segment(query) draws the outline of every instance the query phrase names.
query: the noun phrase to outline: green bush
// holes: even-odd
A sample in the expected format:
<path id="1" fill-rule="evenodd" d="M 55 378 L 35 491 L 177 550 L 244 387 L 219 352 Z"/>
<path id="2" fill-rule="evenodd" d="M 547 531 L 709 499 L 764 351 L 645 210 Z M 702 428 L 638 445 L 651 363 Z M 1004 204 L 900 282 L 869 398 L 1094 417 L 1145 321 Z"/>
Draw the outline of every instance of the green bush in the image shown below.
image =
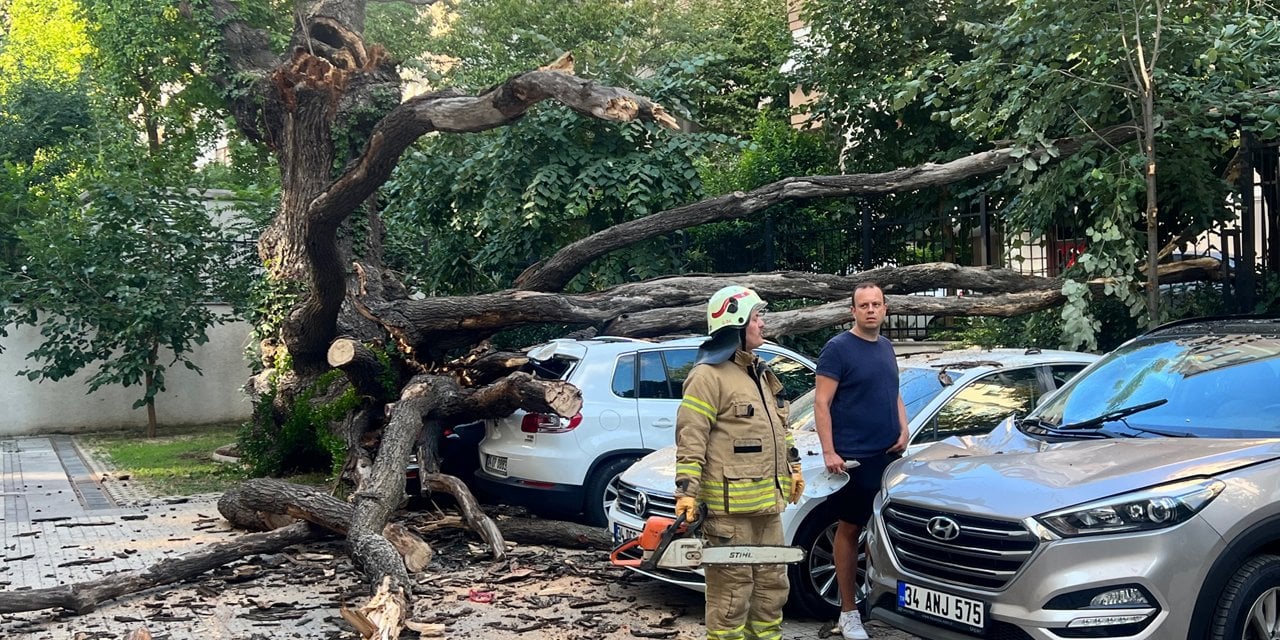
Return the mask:
<path id="1" fill-rule="evenodd" d="M 330 426 L 359 405 L 360 399 L 353 388 L 348 387 L 334 400 L 318 406 L 315 402 L 316 395 L 323 393 L 327 395 L 335 390 L 334 385 L 347 385 L 341 371 L 334 370 L 322 375 L 314 383 L 295 398 L 281 424 L 276 424 L 274 406 L 278 393 L 278 376 L 272 377 L 272 391 L 261 396 L 255 406 L 253 418 L 244 424 L 237 436 L 243 459 L 254 476 L 279 476 L 293 473 L 323 470 L 340 471 L 345 459 L 345 443 L 331 431 Z"/>

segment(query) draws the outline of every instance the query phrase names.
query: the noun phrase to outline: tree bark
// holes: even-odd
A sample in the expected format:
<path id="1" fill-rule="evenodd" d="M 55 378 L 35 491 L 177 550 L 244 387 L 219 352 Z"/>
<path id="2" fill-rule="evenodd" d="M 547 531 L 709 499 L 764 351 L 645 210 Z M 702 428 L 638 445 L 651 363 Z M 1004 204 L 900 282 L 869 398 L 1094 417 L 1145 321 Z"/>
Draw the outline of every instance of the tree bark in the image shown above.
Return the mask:
<path id="1" fill-rule="evenodd" d="M 271 479 L 251 479 L 223 495 L 218 504 L 220 513 L 237 527 L 251 529 L 274 526 L 276 522 L 262 522 L 260 514 L 269 513 L 307 521 L 341 535 L 348 535 L 353 513 L 352 506 L 312 487 Z M 381 531 L 400 556 L 405 568 L 410 572 L 420 571 L 430 559 L 432 551 L 425 541 L 397 523 L 387 523 Z"/>
<path id="2" fill-rule="evenodd" d="M 705 328 L 702 306 L 714 291 L 730 283 L 751 287 L 767 300 L 807 298 L 834 302 L 785 312 L 771 312 L 767 330 L 775 337 L 820 329 L 848 322 L 847 314 L 834 313 L 831 309 L 847 309 L 849 296 L 860 282 L 878 282 L 888 291 L 892 313 L 949 316 L 971 315 L 1011 317 L 1063 304 L 1062 279 L 1024 275 L 1008 269 L 931 263 L 899 267 L 885 267 L 847 276 L 791 272 L 674 276 L 623 285 L 591 294 L 574 295 L 516 290 L 465 297 L 438 297 L 413 300 L 362 300 L 363 305 L 409 348 L 428 357 L 436 350 L 463 347 L 477 342 L 504 328 L 537 323 L 557 323 L 596 327 L 602 335 L 649 337 L 691 332 L 702 333 Z M 1180 273 L 1179 279 L 1217 279 L 1217 272 L 1207 263 L 1187 261 L 1183 264 L 1161 265 L 1161 273 Z M 935 297 L 898 295 L 936 288 L 958 289 L 987 295 Z"/>
<path id="3" fill-rule="evenodd" d="M 165 559 L 144 570 L 117 574 L 93 581 L 34 590 L 0 592 L 0 614 L 56 608 L 60 608 L 80 614 L 91 611 L 104 602 L 130 594 L 188 579 L 210 570 L 255 554 L 273 553 L 292 545 L 324 537 L 323 531 L 308 523 L 297 523 L 271 532 L 247 534 L 229 542 L 216 544 L 180 557 Z"/>

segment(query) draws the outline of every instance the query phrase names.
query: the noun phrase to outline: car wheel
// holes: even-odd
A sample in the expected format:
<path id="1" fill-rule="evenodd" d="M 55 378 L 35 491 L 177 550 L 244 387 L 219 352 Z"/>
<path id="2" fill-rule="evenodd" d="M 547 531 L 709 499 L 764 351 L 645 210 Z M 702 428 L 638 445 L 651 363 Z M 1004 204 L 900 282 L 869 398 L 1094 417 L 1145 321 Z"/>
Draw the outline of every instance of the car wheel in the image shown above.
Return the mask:
<path id="1" fill-rule="evenodd" d="M 824 504 L 812 511 L 799 528 L 793 544 L 805 550 L 805 560 L 787 566 L 791 589 L 788 603 L 799 613 L 818 619 L 834 619 L 840 611 L 840 601 L 836 577 L 834 558 L 834 544 L 837 521 L 833 511 Z M 859 538 L 857 583 L 859 607 L 865 593 L 865 529 Z"/>
<path id="2" fill-rule="evenodd" d="M 1248 559 L 1229 581 L 1220 599 L 1215 613 L 1211 637 L 1215 640 L 1269 640 L 1280 637 L 1280 555 L 1259 555 Z"/>
<path id="3" fill-rule="evenodd" d="M 583 513 L 583 521 L 588 525 L 600 527 L 607 526 L 607 510 L 618 497 L 618 477 L 639 458 L 633 457 L 624 457 L 607 461 L 599 466 L 592 474 L 586 488 Z"/>

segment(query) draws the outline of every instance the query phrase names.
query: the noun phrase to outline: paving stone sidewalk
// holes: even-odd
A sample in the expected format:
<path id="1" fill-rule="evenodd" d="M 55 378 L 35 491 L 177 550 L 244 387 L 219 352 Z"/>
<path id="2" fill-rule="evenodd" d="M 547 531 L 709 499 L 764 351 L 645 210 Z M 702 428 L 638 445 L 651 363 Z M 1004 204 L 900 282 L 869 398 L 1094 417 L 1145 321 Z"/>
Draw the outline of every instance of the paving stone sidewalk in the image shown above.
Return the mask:
<path id="1" fill-rule="evenodd" d="M 216 511 L 216 494 L 163 500 L 126 480 L 68 436 L 0 438 L 0 498 L 3 504 L 0 592 L 41 589 L 105 579 L 120 572 L 142 571 L 158 562 L 240 537 Z M 633 632 L 670 631 L 670 638 L 693 640 L 703 637 L 700 594 L 632 576 L 609 566 L 603 554 L 526 545 L 514 547 L 507 563 L 489 561 L 482 546 L 456 535 L 432 542 L 438 555 L 419 579 L 413 618 L 445 625 L 447 638 L 531 638 L 535 640 L 632 640 Z M 0 639 L 44 640 L 118 639 L 134 628 L 145 626 L 154 638 L 180 640 L 334 639 L 359 637 L 338 613 L 342 606 L 358 607 L 368 595 L 339 540 L 294 547 L 281 554 L 254 557 L 219 568 L 182 584 L 165 586 L 105 603 L 95 611 L 77 614 L 57 609 L 0 615 Z M 816 640 L 830 637 L 830 626 L 815 620 L 786 620 L 783 640 Z M 874 622 L 868 627 L 876 640 L 906 640 L 912 637 Z M 477 602 L 473 592 L 490 594 L 493 602 Z"/>

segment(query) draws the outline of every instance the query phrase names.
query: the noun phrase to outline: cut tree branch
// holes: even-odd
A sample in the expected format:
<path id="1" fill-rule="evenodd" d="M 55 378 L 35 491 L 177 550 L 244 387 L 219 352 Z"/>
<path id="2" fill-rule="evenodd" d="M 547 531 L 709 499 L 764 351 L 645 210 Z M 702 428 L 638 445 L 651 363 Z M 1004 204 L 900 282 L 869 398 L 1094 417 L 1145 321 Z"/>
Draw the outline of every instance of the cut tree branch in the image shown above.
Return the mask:
<path id="1" fill-rule="evenodd" d="M 628 284 L 589 294 L 573 295 L 527 291 L 510 291 L 463 297 L 439 297 L 410 300 L 358 300 L 402 343 L 401 348 L 431 358 L 450 349 L 465 348 L 503 328 L 538 323 L 557 323 L 596 327 L 612 335 L 646 337 L 702 330 L 701 312 L 690 315 L 674 309 L 697 309 L 716 290 L 730 283 L 748 286 L 768 300 L 805 298 L 823 301 L 847 300 L 858 283 L 877 282 L 890 292 L 905 293 L 941 288 L 990 293 L 1015 293 L 1036 290 L 1059 290 L 1063 283 L 1057 279 L 1024 275 L 1011 270 L 987 267 L 964 267 L 947 262 L 897 267 L 885 267 L 848 276 L 791 272 L 675 276 Z M 964 307 L 954 316 L 976 308 L 963 302 Z M 634 314 L 645 314 L 641 322 L 632 324 Z M 665 314 L 672 314 L 667 322 L 661 321 Z"/>

